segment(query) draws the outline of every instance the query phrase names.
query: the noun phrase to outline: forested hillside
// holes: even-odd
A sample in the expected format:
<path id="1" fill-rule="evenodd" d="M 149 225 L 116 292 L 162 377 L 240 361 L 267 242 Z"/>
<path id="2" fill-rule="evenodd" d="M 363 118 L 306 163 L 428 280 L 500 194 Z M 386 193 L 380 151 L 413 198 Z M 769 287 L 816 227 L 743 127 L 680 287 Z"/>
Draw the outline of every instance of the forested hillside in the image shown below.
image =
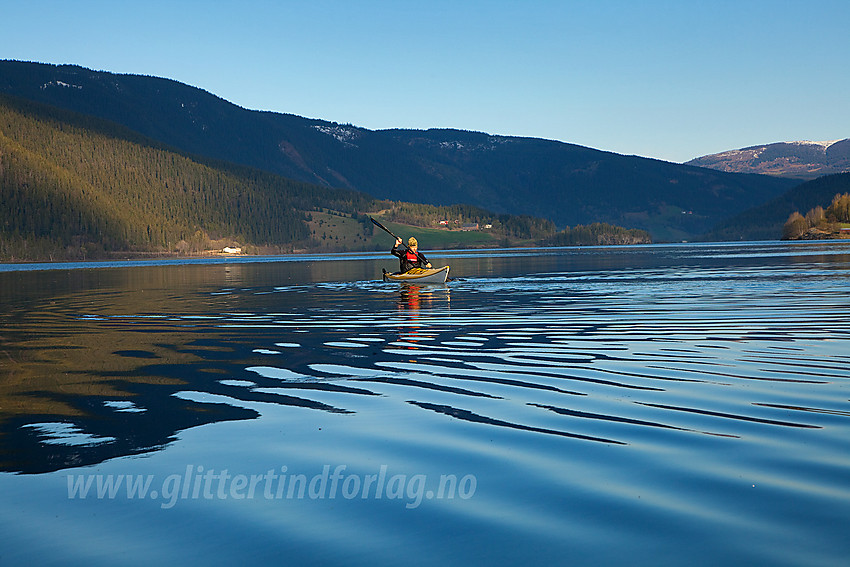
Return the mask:
<path id="1" fill-rule="evenodd" d="M 248 168 L 207 163 L 180 154 L 114 124 L 25 101 L 0 96 L 0 186 L 2 190 L 2 247 L 0 253 L 3 257 L 74 257 L 97 256 L 110 251 L 174 251 L 181 241 L 195 246 L 210 238 L 223 238 L 251 244 L 284 247 L 308 238 L 303 211 L 323 207 L 341 210 L 369 209 L 373 199 L 357 192 L 312 186 Z"/>
<path id="2" fill-rule="evenodd" d="M 0 91 L 111 120 L 186 152 L 242 164 L 317 185 L 354 189 L 381 199 L 441 205 L 465 204 L 502 214 L 544 217 L 559 227 L 600 222 L 649 230 L 657 240 L 694 239 L 731 215 L 769 200 L 795 185 L 794 181 L 766 176 L 734 174 L 632 156 L 625 156 L 557 141 L 501 136 L 455 130 L 384 130 L 378 131 L 293 115 L 244 109 L 202 90 L 168 79 L 92 71 L 76 66 L 0 61 Z"/>
<path id="3" fill-rule="evenodd" d="M 211 247 L 236 246 L 247 252 L 281 252 L 306 249 L 334 251 L 385 248 L 392 244 L 382 235 L 376 239 L 367 213 L 377 214 L 386 220 L 441 230 L 452 235 L 438 239 L 444 246 L 532 243 L 551 237 L 557 232 L 552 221 L 526 216 L 497 214 L 469 205 L 441 207 L 375 199 L 357 191 L 306 184 L 260 170 L 182 153 L 109 121 L 21 99 L 0 95 L 0 260 L 93 258 L 119 254 L 201 253 Z M 474 224 L 480 233 L 473 239 L 459 229 Z M 322 215 L 349 221 L 326 223 Z M 596 235 L 578 245 L 600 243 Z"/>

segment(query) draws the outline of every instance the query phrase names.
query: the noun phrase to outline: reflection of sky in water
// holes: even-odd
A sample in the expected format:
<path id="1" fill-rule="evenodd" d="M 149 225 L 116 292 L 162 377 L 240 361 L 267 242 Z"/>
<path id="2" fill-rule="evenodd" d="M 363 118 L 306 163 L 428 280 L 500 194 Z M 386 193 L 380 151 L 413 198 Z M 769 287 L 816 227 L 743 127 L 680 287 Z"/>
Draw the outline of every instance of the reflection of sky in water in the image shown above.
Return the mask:
<path id="1" fill-rule="evenodd" d="M 41 443 L 52 445 L 58 445 L 77 446 L 84 445 L 89 446 L 104 443 L 109 443 L 115 440 L 113 437 L 100 437 L 84 432 L 72 424 L 58 422 L 60 423 L 41 423 L 27 424 L 22 426 L 34 430 L 39 436 Z"/>
<path id="2" fill-rule="evenodd" d="M 393 260 L 365 255 L 372 264 L 320 261 L 251 264 L 174 266 L 69 272 L 66 279 L 21 272 L 0 275 L 0 286 L 18 298 L 3 315 L 2 350 L 7 353 L 1 404 L 3 470 L 38 474 L 0 474 L 10 511 L 28 510 L 23 520 L 0 514 L 15 559 L 26 547 L 21 525 L 61 526 L 57 538 L 70 528 L 57 515 L 94 532 L 107 523 L 114 536 L 84 538 L 85 547 L 100 552 L 131 543 L 140 560 L 177 559 L 190 544 L 197 559 L 221 562 L 281 559 L 341 563 L 357 558 L 388 566 L 411 554 L 429 564 L 517 563 L 634 564 L 833 564 L 849 552 L 843 533 L 850 508 L 846 479 L 850 473 L 850 336 L 847 331 L 848 244 L 799 246 L 771 243 L 545 251 L 445 253 L 458 279 L 446 285 L 402 287 L 362 276 Z M 475 474 L 478 491 L 468 501 L 423 500 L 415 511 L 389 499 L 306 501 L 182 500 L 168 512 L 156 501 L 68 501 L 62 497 L 68 472 L 88 471 L 165 476 L 198 469 L 260 475 L 271 469 L 313 475 L 325 465 L 345 465 L 347 474 L 369 475 L 383 466 L 405 475 Z"/>

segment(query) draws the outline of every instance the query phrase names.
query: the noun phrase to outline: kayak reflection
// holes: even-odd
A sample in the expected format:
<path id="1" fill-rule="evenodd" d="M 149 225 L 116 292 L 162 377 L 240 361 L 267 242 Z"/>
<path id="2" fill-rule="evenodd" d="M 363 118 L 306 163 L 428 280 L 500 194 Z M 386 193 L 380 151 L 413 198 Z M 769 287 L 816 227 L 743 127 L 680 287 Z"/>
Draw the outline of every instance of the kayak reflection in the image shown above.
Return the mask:
<path id="1" fill-rule="evenodd" d="M 425 286 L 406 284 L 400 287 L 399 292 L 399 298 L 397 303 L 399 310 L 406 310 L 417 311 L 421 309 L 430 309 L 436 307 L 448 308 L 450 301 L 450 292 L 448 286 L 440 287 L 431 285 Z"/>

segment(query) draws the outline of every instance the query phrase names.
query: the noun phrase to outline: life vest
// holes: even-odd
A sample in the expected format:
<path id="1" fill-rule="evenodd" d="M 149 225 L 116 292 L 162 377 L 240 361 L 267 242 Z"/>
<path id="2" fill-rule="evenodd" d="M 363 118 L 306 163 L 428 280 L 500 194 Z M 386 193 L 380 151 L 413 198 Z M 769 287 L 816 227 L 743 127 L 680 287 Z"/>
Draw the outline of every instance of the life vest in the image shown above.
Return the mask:
<path id="1" fill-rule="evenodd" d="M 418 260 L 418 256 L 408 249 L 406 252 L 405 259 L 410 262 L 415 264 Z"/>

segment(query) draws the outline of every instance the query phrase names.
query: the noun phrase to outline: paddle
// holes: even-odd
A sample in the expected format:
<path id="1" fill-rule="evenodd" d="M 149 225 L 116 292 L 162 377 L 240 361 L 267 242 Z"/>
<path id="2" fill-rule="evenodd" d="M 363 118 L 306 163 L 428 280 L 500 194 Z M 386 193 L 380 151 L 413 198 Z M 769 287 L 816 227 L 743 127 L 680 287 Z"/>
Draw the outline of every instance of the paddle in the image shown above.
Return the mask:
<path id="1" fill-rule="evenodd" d="M 394 234 L 382 224 L 371 217 L 369 217 L 372 222 L 377 226 L 382 229 L 390 235 L 397 241 L 402 240 Z M 416 255 L 423 263 L 427 264 L 427 260 L 416 251 L 413 251 Z M 402 242 L 402 243 L 407 249 L 412 251 L 409 246 L 408 246 Z"/>

